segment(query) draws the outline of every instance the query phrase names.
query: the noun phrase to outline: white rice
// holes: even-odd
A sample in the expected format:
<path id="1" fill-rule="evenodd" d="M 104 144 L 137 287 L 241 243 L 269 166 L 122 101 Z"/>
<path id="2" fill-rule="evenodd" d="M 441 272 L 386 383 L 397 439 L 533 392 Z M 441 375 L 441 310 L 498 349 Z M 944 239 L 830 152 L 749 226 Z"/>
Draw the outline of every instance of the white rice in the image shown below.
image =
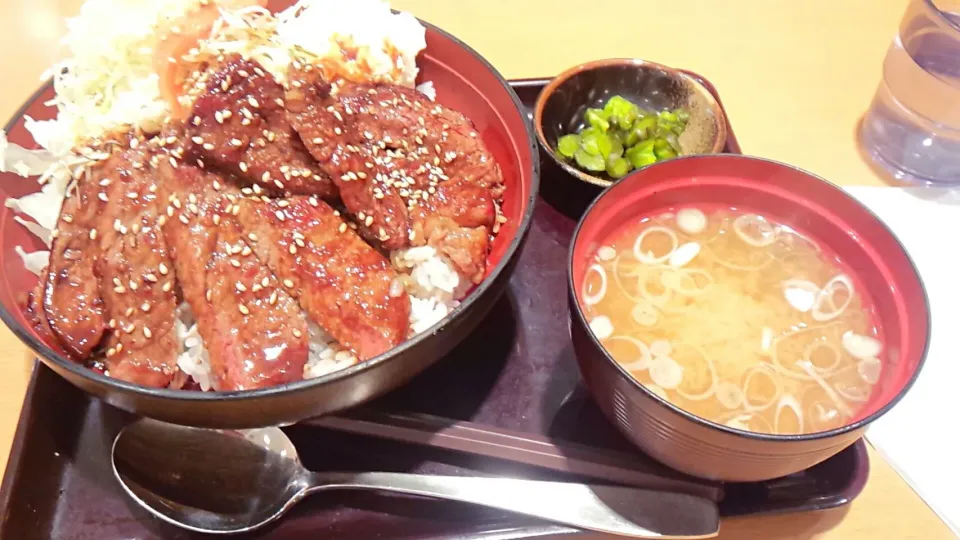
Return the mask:
<path id="1" fill-rule="evenodd" d="M 63 42 L 70 56 L 50 70 L 55 79 L 57 118 L 46 122 L 26 118 L 26 127 L 42 150 L 28 150 L 9 142 L 0 130 L 0 171 L 12 171 L 25 177 L 40 176 L 40 191 L 4 203 L 30 220 L 14 218 L 49 246 L 70 181 L 81 176 L 88 165 L 106 156 L 77 153 L 81 141 L 128 124 L 152 130 L 169 114 L 169 106 L 161 99 L 152 65 L 151 38 L 159 21 L 180 16 L 199 0 L 169 0 L 143 3 L 137 0 L 86 0 L 78 17 L 67 22 L 69 31 Z M 363 60 L 371 68 L 370 79 L 413 87 L 418 72 L 416 57 L 425 47 L 425 28 L 409 13 L 392 14 L 389 4 L 381 0 L 303 0 L 275 17 L 259 7 L 224 13 L 211 40 L 202 46 L 226 53 L 239 53 L 258 61 L 281 81 L 296 48 L 327 60 L 344 61 L 338 41 L 345 38 L 356 46 Z M 410 336 L 426 331 L 449 314 L 459 303 L 471 285 L 433 247 L 423 246 L 392 253 L 391 260 L 411 301 Z M 175 328 L 178 345 L 177 365 L 206 391 L 213 388 L 211 360 L 188 304 L 178 306 Z M 358 358 L 312 322 L 309 326 L 309 355 L 302 377 L 314 378 L 357 364 Z M 49 250 L 29 252 L 16 245 L 26 269 L 40 276 L 49 261 Z M 416 87 L 431 100 L 436 100 L 436 90 L 430 81 Z M 395 63 L 390 50 L 401 52 Z"/>

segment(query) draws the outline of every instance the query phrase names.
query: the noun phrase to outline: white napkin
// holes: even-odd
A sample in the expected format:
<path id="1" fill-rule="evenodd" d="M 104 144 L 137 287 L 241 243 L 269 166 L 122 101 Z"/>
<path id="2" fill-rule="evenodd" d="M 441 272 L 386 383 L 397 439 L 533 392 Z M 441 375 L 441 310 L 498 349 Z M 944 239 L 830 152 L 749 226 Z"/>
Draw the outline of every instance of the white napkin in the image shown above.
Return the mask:
<path id="1" fill-rule="evenodd" d="M 867 438 L 915 490 L 947 523 L 956 534 L 960 535 L 960 468 L 957 458 L 957 425 L 960 420 L 960 270 L 960 243 L 956 239 L 960 231 L 960 189 L 925 188 L 853 187 L 847 190 L 884 220 L 905 246 L 918 268 L 927 290 L 932 312 L 932 339 L 927 359 L 919 378 L 910 392 L 896 407 L 868 429 Z"/>

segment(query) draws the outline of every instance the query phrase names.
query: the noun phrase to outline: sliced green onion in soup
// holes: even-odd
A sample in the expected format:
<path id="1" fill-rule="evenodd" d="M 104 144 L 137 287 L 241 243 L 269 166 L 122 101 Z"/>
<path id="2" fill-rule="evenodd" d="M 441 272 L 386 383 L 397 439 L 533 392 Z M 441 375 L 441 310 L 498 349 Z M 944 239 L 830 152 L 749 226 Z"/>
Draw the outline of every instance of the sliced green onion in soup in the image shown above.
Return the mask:
<path id="1" fill-rule="evenodd" d="M 661 264 L 668 260 L 673 253 L 677 250 L 679 243 L 678 237 L 674 231 L 666 227 L 660 226 L 649 226 L 637 236 L 633 246 L 633 252 L 635 259 L 646 264 L 657 265 Z M 664 254 L 659 256 L 648 250 L 643 250 L 643 242 L 651 233 L 658 233 L 666 235 L 670 242 L 671 248 Z"/>
<path id="2" fill-rule="evenodd" d="M 850 329 L 842 335 L 842 344 L 845 350 L 852 356 L 859 359 L 869 359 L 878 357 L 882 351 L 882 345 L 880 341 L 872 337 L 855 333 Z"/>
<path id="3" fill-rule="evenodd" d="M 699 234 L 705 230 L 707 226 L 707 217 L 701 210 L 694 208 L 686 208 L 678 211 L 676 217 L 676 222 L 681 231 L 691 235 Z"/>
<path id="4" fill-rule="evenodd" d="M 744 214 L 735 219 L 733 223 L 733 229 L 735 233 L 741 240 L 750 245 L 756 247 L 766 247 L 774 243 L 776 239 L 777 233 L 775 226 L 764 217 L 754 214 Z"/>
<path id="5" fill-rule="evenodd" d="M 852 301 L 854 293 L 854 288 L 853 283 L 850 277 L 844 274 L 839 274 L 831 279 L 821 290 L 817 297 L 811 312 L 813 319 L 820 322 L 827 321 L 837 318 L 845 311 Z M 838 308 L 834 297 L 837 292 L 843 295 L 842 300 Z M 829 303 L 830 307 L 825 306 Z"/>

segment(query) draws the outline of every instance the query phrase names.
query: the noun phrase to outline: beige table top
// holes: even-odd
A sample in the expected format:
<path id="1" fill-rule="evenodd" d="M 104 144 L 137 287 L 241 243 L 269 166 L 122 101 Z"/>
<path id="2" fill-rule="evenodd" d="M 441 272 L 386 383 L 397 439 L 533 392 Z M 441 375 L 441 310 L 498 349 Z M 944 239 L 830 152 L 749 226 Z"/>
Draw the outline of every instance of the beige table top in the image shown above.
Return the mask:
<path id="1" fill-rule="evenodd" d="M 579 62 L 603 57 L 635 56 L 698 71 L 717 85 L 741 144 L 747 152 L 796 164 L 841 184 L 882 184 L 857 155 L 854 134 L 859 116 L 868 105 L 880 76 L 881 62 L 907 0 L 686 0 L 630 2 L 611 0 L 394 0 L 393 6 L 410 11 L 458 36 L 482 53 L 508 78 L 548 76 Z M 722 539 L 909 539 L 935 540 L 954 538 L 944 524 L 877 454 L 871 451 L 872 472 L 864 493 L 847 507 L 818 513 L 724 521 Z M 65 30 L 64 17 L 76 14 L 81 0 L 7 0 L 0 5 L 0 50 L 5 52 L 5 77 L 0 92 L 0 116 L 8 117 L 38 85 L 41 72 L 57 58 L 57 41 Z M 4 464 L 15 430 L 31 364 L 23 346 L 5 328 L 0 330 L 0 465 Z"/>

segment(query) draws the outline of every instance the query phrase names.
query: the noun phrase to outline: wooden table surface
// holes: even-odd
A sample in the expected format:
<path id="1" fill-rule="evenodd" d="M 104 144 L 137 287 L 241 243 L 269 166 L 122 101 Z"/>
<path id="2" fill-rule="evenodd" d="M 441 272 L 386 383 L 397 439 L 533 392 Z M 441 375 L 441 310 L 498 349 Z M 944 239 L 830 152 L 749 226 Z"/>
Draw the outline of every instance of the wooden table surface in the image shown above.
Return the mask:
<path id="1" fill-rule="evenodd" d="M 605 57 L 638 57 L 698 71 L 717 85 L 739 139 L 746 152 L 795 164 L 843 185 L 882 183 L 857 156 L 855 127 L 879 82 L 881 62 L 906 5 L 906 0 L 673 0 L 669 2 L 602 0 L 394 0 L 394 6 L 411 12 L 455 34 L 483 54 L 508 78 L 548 76 L 578 62 Z M 724 521 L 721 539 L 821 539 L 838 540 L 909 539 L 936 540 L 954 537 L 949 530 L 884 460 L 871 450 L 872 473 L 864 493 L 847 507 L 817 513 Z M 5 77 L 0 92 L 0 116 L 9 117 L 39 84 L 41 72 L 57 58 L 59 37 L 65 32 L 64 18 L 76 14 L 81 0 L 7 0 L 0 4 L 0 49 L 5 53 Z M 15 429 L 32 361 L 16 338 L 4 328 L 0 330 L 0 465 L 4 464 Z"/>

